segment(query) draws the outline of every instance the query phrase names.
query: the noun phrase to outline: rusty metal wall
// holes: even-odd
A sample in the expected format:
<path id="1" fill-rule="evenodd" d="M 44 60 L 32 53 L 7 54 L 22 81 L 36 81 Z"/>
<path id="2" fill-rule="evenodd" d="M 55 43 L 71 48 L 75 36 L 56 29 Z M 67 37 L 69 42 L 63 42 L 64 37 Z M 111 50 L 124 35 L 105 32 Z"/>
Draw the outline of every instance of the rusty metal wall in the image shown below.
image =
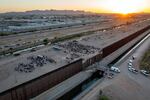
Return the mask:
<path id="1" fill-rule="evenodd" d="M 104 48 L 103 49 L 103 58 L 104 58 L 118 49 L 123 46 L 137 37 L 148 30 L 149 28 L 150 30 L 150 26 L 148 26 L 144 28 L 139 31 L 138 31 L 134 33 L 129 36 L 127 36 L 127 37 L 116 42 Z"/>
<path id="2" fill-rule="evenodd" d="M 95 63 L 100 61 L 101 59 L 102 61 L 102 53 L 101 52 L 96 55 L 86 60 L 83 64 L 83 68 L 85 68 Z"/>
<path id="3" fill-rule="evenodd" d="M 80 59 L 72 63 L 55 70 L 55 71 L 48 73 L 35 79 L 23 84 L 8 90 L 0 94 L 0 100 L 29 100 L 29 99 L 38 95 L 45 91 L 61 82 L 74 75 L 82 70 L 82 59 Z"/>

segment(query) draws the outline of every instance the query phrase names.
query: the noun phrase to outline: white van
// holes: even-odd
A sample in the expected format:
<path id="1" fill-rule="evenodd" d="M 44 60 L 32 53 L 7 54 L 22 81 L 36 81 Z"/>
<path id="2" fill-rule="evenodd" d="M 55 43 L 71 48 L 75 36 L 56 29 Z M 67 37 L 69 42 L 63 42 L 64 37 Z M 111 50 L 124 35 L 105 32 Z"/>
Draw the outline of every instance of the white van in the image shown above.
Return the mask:
<path id="1" fill-rule="evenodd" d="M 120 73 L 120 72 L 119 68 L 113 66 L 109 69 L 112 71 L 117 72 L 115 73 Z"/>

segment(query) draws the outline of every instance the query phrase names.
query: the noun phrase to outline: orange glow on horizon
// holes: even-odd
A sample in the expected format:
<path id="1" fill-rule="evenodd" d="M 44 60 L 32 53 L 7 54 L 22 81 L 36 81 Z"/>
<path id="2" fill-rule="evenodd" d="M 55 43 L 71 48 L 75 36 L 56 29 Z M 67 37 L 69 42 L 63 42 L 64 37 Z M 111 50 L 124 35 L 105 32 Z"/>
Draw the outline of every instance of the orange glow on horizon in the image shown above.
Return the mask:
<path id="1" fill-rule="evenodd" d="M 80 10 L 93 12 L 98 13 L 117 13 L 126 14 L 131 13 L 146 12 L 150 13 L 150 0 L 1 0 L 0 2 L 1 10 L 0 8 L 0 13 L 7 12 L 16 12 L 34 10 L 49 10 L 53 9 L 60 10 Z"/>
<path id="2" fill-rule="evenodd" d="M 99 3 L 95 4 L 98 8 L 98 4 L 102 10 L 103 9 L 104 9 L 108 11 L 108 12 L 117 13 L 126 14 L 130 13 L 134 13 L 143 12 L 146 6 L 147 6 L 146 2 L 147 4 L 146 0 L 101 0 L 103 1 L 99 1 Z"/>

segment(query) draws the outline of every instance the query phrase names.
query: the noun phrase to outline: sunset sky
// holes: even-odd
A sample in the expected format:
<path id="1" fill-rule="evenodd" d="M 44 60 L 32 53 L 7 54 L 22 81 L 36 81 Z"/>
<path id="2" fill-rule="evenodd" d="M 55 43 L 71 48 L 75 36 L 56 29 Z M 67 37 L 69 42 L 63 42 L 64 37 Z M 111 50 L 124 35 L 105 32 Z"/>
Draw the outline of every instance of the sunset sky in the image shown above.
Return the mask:
<path id="1" fill-rule="evenodd" d="M 102 13 L 122 13 L 142 12 L 149 12 L 150 14 L 150 0 L 0 0 L 0 11 L 1 13 L 5 12 L 18 11 L 37 10 L 48 10 L 52 9 L 67 10 L 82 10 L 95 12 Z"/>

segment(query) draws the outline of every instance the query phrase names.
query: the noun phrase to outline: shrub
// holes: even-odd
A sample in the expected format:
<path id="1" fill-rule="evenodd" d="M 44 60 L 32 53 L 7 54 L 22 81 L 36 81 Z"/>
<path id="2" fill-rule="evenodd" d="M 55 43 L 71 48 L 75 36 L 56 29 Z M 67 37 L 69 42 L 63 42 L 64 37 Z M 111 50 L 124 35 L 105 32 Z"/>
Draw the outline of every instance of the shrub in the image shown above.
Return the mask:
<path id="1" fill-rule="evenodd" d="M 101 95 L 103 96 L 100 96 L 99 100 L 109 100 L 107 96 Z"/>
<path id="2" fill-rule="evenodd" d="M 49 39 L 47 38 L 43 40 L 43 44 L 46 45 L 49 43 Z"/>
<path id="3" fill-rule="evenodd" d="M 144 69 L 145 70 L 150 71 L 150 48 L 144 55 L 142 58 L 141 62 L 140 63 L 140 69 Z"/>

